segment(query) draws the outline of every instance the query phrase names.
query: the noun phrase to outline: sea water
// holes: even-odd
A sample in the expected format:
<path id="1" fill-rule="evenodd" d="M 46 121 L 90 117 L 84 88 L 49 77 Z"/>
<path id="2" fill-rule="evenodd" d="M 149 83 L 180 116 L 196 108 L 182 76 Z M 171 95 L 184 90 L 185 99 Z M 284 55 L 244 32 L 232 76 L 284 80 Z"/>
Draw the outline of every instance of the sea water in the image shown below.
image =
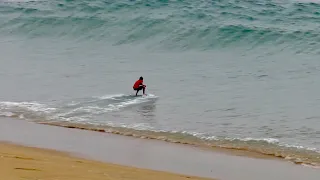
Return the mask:
<path id="1" fill-rule="evenodd" d="M 138 137 L 164 140 L 172 142 L 230 149 L 237 149 L 280 157 L 299 163 L 320 165 L 320 82 L 319 78 L 320 28 L 320 5 L 317 1 L 281 0 L 241 0 L 211 0 L 187 1 L 151 0 L 145 1 L 133 0 L 129 1 L 123 0 L 114 1 L 90 0 L 75 1 L 71 0 L 0 0 L 0 81 L 2 85 L 0 92 L 0 116 L 64 126 L 85 127 L 89 130 L 98 129 L 110 132 Z M 143 75 L 147 96 L 134 96 L 133 83 Z"/>

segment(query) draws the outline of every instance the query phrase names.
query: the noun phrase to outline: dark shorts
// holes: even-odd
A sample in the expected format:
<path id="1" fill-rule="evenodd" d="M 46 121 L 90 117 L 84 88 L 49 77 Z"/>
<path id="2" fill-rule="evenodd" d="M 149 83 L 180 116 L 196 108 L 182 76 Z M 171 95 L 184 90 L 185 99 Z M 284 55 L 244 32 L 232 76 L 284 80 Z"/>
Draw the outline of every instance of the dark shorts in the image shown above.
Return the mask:
<path id="1" fill-rule="evenodd" d="M 133 88 L 134 90 L 139 91 L 143 89 L 145 87 L 141 86 L 137 87 L 139 88 Z"/>

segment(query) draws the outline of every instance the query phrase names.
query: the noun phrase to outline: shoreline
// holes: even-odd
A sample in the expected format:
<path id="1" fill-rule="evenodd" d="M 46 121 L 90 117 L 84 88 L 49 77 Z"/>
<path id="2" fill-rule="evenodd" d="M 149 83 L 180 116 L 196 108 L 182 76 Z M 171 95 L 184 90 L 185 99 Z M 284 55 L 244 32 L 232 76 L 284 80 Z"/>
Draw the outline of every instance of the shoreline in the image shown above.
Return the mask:
<path id="1" fill-rule="evenodd" d="M 135 180 L 153 179 L 158 180 L 166 179 L 173 180 L 211 180 L 208 178 L 204 178 L 191 176 L 187 176 L 180 174 L 175 174 L 166 172 L 143 169 L 109 163 L 105 163 L 81 158 L 73 156 L 67 153 L 47 149 L 24 146 L 7 142 L 0 142 L 0 173 L 2 178 L 6 178 L 12 180 L 18 180 L 22 178 L 32 179 L 51 178 L 57 178 L 67 180 L 86 179 L 105 180 L 103 179 L 114 180 L 124 180 L 128 179 Z"/>
<path id="2" fill-rule="evenodd" d="M 293 158 L 284 153 L 280 151 L 270 152 L 262 150 L 253 149 L 249 149 L 244 147 L 235 147 L 223 145 L 222 146 L 210 144 L 210 145 L 200 142 L 193 141 L 180 139 L 174 139 L 160 135 L 156 135 L 156 132 L 152 132 L 155 134 L 151 134 L 146 133 L 142 133 L 138 130 L 121 128 L 122 127 L 102 127 L 93 125 L 79 124 L 64 122 L 34 122 L 36 123 L 50 126 L 54 126 L 72 129 L 75 129 L 105 133 L 130 137 L 149 140 L 153 140 L 166 142 L 175 144 L 179 144 L 198 148 L 226 154 L 236 156 L 240 156 L 252 158 L 265 159 L 270 159 L 283 161 L 314 168 L 320 168 L 320 164 L 313 163 L 307 160 L 302 160 L 301 156 Z"/>
<path id="3" fill-rule="evenodd" d="M 145 168 L 155 170 L 201 177 L 217 179 L 240 180 L 256 180 L 254 179 L 267 180 L 273 179 L 296 180 L 304 179 L 313 180 L 317 180 L 320 178 L 319 169 L 315 169 L 273 159 L 260 159 L 224 154 L 181 144 L 175 144 L 162 141 L 155 141 L 137 138 L 83 130 L 51 126 L 21 120 L 0 118 L 0 141 L 8 141 L 17 144 L 39 148 L 43 148 L 66 152 L 82 157 L 103 162 L 112 163 L 139 168 Z"/>
<path id="4" fill-rule="evenodd" d="M 87 131 L 91 131 L 110 134 L 142 139 L 149 140 L 161 141 L 169 143 L 171 143 L 188 146 L 191 147 L 195 147 L 207 150 L 212 150 L 215 152 L 217 152 L 235 156 L 241 156 L 250 158 L 267 159 L 272 159 L 276 160 L 285 161 L 285 159 L 281 157 L 272 155 L 264 154 L 258 152 L 248 151 L 240 149 L 223 147 L 216 147 L 214 146 L 210 147 L 202 146 L 198 144 L 195 144 L 191 142 L 175 141 L 171 141 L 168 139 L 161 139 L 154 137 L 149 137 L 141 135 L 137 135 L 133 133 L 129 132 L 121 132 L 116 130 L 112 131 L 106 131 L 105 129 L 97 127 L 98 128 L 91 127 L 84 125 L 79 124 L 67 123 L 63 124 L 46 122 L 35 122 L 35 123 L 44 125 L 53 126 L 72 129 L 77 129 Z M 113 128 L 116 129 L 118 128 Z"/>

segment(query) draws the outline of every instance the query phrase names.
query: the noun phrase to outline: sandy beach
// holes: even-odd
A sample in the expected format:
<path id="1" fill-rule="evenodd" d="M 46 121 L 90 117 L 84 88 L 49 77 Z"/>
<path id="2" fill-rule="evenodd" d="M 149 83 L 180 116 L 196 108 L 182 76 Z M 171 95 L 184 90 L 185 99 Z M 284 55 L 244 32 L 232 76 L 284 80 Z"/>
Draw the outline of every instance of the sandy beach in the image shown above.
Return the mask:
<path id="1" fill-rule="evenodd" d="M 182 179 L 188 177 L 202 177 L 214 179 L 229 180 L 268 180 L 272 179 L 281 180 L 299 180 L 303 179 L 312 180 L 319 180 L 320 176 L 319 169 L 316 169 L 294 164 L 281 160 L 254 158 L 232 155 L 226 153 L 209 151 L 190 146 L 175 144 L 153 140 L 149 140 L 106 133 L 59 127 L 46 125 L 20 120 L 0 118 L 0 141 L 23 145 L 23 146 L 10 145 L 1 143 L 0 152 L 2 158 L 0 162 L 1 175 L 7 179 L 19 179 L 20 176 L 27 177 L 26 175 L 34 174 L 34 178 L 28 179 L 37 179 L 45 177 L 48 179 L 67 173 L 65 179 L 73 177 L 77 179 L 88 177 L 91 179 L 107 178 L 101 172 L 110 172 L 110 179 L 119 179 L 126 177 L 130 179 L 157 179 L 149 177 L 156 177 L 159 179 Z M 77 160 L 83 162 L 78 164 Z M 43 148 L 51 150 L 37 149 Z M 67 155 L 71 153 L 73 157 Z M 93 171 L 88 172 L 88 168 Z M 27 146 L 32 148 L 22 147 Z"/>
<path id="2" fill-rule="evenodd" d="M 26 179 L 66 180 L 78 180 L 82 179 L 101 180 L 146 180 L 152 179 L 157 180 L 187 180 L 185 179 L 194 180 L 205 180 L 208 178 L 202 178 L 175 174 L 157 171 L 149 170 L 117 165 L 108 163 L 104 163 L 73 157 L 66 153 L 45 149 L 22 146 L 4 142 L 0 142 L 0 169 L 1 179 L 15 180 Z"/>

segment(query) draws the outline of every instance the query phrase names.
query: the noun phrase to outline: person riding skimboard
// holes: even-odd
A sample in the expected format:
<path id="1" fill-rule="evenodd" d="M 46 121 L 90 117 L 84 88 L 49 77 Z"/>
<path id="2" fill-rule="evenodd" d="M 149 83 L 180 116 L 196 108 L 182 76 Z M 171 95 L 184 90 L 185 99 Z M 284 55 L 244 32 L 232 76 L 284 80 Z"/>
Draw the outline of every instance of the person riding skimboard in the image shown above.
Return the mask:
<path id="1" fill-rule="evenodd" d="M 143 77 L 142 76 L 134 83 L 133 88 L 136 92 L 136 97 L 138 93 L 140 90 L 143 90 L 143 95 L 145 95 L 145 91 L 146 85 L 143 84 Z"/>

